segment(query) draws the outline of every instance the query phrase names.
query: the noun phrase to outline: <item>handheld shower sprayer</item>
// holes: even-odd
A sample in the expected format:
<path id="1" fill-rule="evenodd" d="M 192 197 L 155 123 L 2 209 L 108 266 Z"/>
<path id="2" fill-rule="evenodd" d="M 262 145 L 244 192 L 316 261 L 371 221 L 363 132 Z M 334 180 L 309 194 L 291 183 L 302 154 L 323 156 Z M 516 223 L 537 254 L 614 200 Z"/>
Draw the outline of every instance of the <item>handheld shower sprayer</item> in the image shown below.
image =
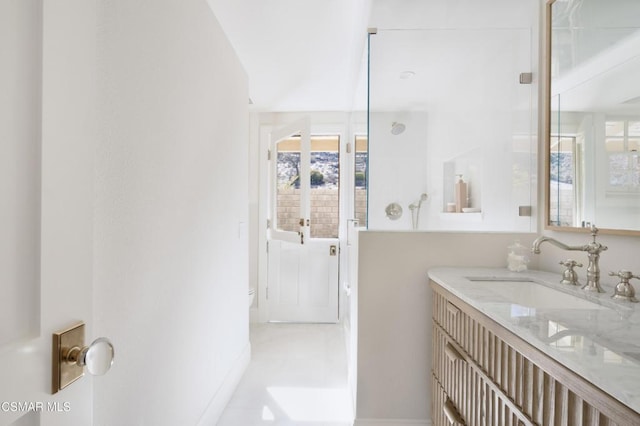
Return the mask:
<path id="1" fill-rule="evenodd" d="M 428 196 L 426 193 L 423 193 L 418 201 L 409 205 L 410 210 L 419 209 L 421 206 L 422 202 L 427 200 Z"/>
<path id="2" fill-rule="evenodd" d="M 410 210 L 412 215 L 412 227 L 414 230 L 418 229 L 419 221 L 420 209 L 423 202 L 427 200 L 428 196 L 426 193 L 422 193 L 419 200 L 409 205 Z"/>

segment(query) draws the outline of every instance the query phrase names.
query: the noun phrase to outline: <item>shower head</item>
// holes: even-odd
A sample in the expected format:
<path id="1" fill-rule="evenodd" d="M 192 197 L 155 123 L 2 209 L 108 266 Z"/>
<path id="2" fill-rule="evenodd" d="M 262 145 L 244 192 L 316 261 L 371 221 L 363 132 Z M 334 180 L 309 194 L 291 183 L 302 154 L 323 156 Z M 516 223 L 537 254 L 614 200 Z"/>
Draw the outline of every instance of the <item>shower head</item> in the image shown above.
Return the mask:
<path id="1" fill-rule="evenodd" d="M 404 132 L 406 128 L 405 124 L 397 122 L 393 122 L 391 126 L 391 133 L 394 135 L 398 135 Z"/>

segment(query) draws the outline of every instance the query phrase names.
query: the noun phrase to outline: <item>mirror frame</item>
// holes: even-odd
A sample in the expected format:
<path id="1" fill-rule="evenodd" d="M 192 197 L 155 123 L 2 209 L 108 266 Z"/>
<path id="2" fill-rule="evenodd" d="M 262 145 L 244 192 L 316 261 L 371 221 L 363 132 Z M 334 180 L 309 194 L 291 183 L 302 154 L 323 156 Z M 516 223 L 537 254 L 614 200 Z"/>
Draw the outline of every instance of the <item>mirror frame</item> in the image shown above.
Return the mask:
<path id="1" fill-rule="evenodd" d="M 542 151 L 544 156 L 544 165 L 543 169 L 544 177 L 544 229 L 554 231 L 562 232 L 591 233 L 590 228 L 573 227 L 553 225 L 550 224 L 550 157 L 551 135 L 551 65 L 552 43 L 552 7 L 556 0 L 547 0 L 545 7 L 544 52 L 544 67 L 542 68 L 544 89 L 544 110 L 542 115 L 544 119 L 544 146 Z M 640 236 L 640 230 L 605 228 L 598 228 L 600 234 L 631 236 Z"/>

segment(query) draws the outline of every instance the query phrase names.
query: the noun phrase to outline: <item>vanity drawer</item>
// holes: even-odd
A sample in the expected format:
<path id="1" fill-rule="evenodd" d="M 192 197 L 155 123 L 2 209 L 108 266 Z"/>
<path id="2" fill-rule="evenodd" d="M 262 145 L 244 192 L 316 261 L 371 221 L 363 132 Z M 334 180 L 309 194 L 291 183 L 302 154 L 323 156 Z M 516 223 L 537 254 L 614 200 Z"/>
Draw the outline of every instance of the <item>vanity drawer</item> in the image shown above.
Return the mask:
<path id="1" fill-rule="evenodd" d="M 469 358 L 471 362 L 494 382 L 510 397 L 517 401 L 522 390 L 522 385 L 518 380 L 521 372 L 528 360 L 511 346 L 493 332 L 492 328 L 485 323 L 478 321 L 467 311 L 468 307 L 462 302 L 449 300 L 443 295 L 438 292 L 433 292 L 433 319 L 442 329 L 448 337 L 461 348 L 465 356 Z"/>
<path id="2" fill-rule="evenodd" d="M 445 332 L 452 338 L 457 341 L 464 335 L 461 326 L 463 323 L 463 312 L 455 304 L 448 300 L 438 293 L 434 292 L 433 295 L 433 320 L 442 327 Z"/>
<path id="3" fill-rule="evenodd" d="M 434 324 L 432 332 L 433 338 L 433 351 L 432 369 L 433 373 L 437 378 L 444 391 L 456 401 L 462 401 L 467 397 L 463 384 L 467 381 L 468 369 L 465 358 L 455 349 L 450 340 L 439 325 Z"/>
<path id="4" fill-rule="evenodd" d="M 436 378 L 433 374 L 431 379 L 432 387 L 432 402 L 431 406 L 432 418 L 432 422 L 433 426 L 445 426 L 458 425 L 462 426 L 467 425 L 454 403 L 449 397 Z"/>
<path id="5" fill-rule="evenodd" d="M 444 404 L 442 409 L 448 411 L 447 419 L 453 418 L 451 413 L 453 408 L 468 425 L 524 425 L 531 426 L 532 424 L 510 397 L 488 378 L 460 347 L 450 340 L 439 325 L 433 324 L 433 346 L 434 350 L 432 363 L 433 375 L 448 398 L 444 402 L 440 401 L 436 404 Z M 437 405 L 434 410 L 438 409 Z"/>

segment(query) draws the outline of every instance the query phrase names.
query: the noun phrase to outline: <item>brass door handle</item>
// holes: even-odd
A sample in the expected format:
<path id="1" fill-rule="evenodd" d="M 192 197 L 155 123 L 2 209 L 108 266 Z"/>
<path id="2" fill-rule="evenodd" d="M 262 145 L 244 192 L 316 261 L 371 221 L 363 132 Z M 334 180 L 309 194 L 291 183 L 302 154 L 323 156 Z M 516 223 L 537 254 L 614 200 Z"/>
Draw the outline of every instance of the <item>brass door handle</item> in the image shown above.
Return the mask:
<path id="1" fill-rule="evenodd" d="M 110 369 L 113 364 L 115 352 L 114 347 L 110 340 L 104 337 L 97 338 L 88 346 L 84 345 L 85 324 L 81 322 L 69 328 L 53 334 L 52 379 L 52 393 L 56 393 L 83 376 L 85 368 L 92 375 L 103 375 Z"/>

